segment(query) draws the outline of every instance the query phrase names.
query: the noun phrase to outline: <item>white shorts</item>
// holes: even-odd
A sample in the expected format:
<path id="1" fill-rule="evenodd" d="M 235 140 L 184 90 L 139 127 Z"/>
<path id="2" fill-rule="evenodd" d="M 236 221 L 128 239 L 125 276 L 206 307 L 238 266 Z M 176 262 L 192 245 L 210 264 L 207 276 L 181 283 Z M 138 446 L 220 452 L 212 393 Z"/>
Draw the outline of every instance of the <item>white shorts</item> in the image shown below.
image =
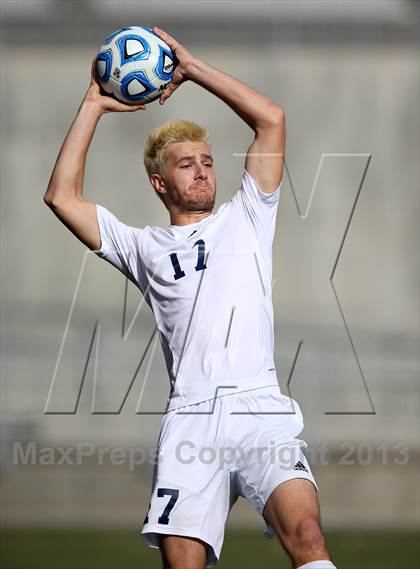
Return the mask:
<path id="1" fill-rule="evenodd" d="M 270 386 L 228 395 L 171 411 L 165 414 L 162 421 L 157 450 L 158 455 L 154 470 L 150 507 L 141 534 L 146 545 L 153 548 L 159 548 L 159 533 L 197 538 L 208 544 L 207 567 L 218 563 L 223 542 L 225 525 L 231 508 L 239 496 L 243 496 L 260 515 L 270 495 L 279 484 L 292 478 L 306 478 L 318 489 L 303 451 L 307 446 L 304 441 L 296 438 L 303 428 L 303 420 L 299 405 L 292 399 L 281 394 L 278 386 Z M 264 533 L 268 538 L 273 536 L 272 529 L 268 524 Z"/>

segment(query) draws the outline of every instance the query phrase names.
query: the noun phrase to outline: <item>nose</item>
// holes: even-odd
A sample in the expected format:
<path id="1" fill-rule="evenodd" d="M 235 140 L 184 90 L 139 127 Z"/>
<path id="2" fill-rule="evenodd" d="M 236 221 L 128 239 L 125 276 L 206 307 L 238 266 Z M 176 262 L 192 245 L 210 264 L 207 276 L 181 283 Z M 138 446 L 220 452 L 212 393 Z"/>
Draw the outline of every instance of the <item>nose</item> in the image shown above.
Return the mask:
<path id="1" fill-rule="evenodd" d="M 205 167 L 203 164 L 199 163 L 197 165 L 196 174 L 195 176 L 196 178 L 206 180 L 208 176 L 207 177 L 207 172 Z"/>

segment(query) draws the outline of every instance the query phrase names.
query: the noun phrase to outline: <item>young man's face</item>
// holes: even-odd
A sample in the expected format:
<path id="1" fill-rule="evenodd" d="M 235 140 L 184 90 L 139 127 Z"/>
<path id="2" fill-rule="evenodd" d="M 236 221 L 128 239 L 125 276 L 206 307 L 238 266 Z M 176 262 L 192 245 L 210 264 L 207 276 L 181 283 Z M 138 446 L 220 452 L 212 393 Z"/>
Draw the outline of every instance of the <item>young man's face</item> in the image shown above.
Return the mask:
<path id="1" fill-rule="evenodd" d="M 167 206 L 174 205 L 179 211 L 211 211 L 214 206 L 216 190 L 216 182 L 211 151 L 206 142 L 186 141 L 171 144 L 165 149 L 164 154 L 166 166 L 164 175 L 161 183 L 166 193 L 165 199 Z"/>

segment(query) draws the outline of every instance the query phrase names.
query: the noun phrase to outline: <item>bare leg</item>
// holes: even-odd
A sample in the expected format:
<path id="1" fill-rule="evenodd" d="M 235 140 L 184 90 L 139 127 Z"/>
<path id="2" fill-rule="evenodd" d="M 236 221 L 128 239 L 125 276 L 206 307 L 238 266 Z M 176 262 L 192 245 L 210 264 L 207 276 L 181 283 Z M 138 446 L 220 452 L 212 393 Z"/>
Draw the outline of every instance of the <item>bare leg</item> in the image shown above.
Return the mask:
<path id="1" fill-rule="evenodd" d="M 160 538 L 160 547 L 163 563 L 163 569 L 205 569 L 207 557 L 207 544 L 196 538 L 171 535 L 162 535 Z"/>
<path id="2" fill-rule="evenodd" d="M 291 558 L 295 568 L 311 561 L 330 559 L 324 540 L 320 526 L 320 520 L 319 507 L 315 488 L 309 480 L 296 478 L 285 482 L 276 487 L 270 496 L 263 510 L 263 516 L 271 525 L 276 535 Z"/>

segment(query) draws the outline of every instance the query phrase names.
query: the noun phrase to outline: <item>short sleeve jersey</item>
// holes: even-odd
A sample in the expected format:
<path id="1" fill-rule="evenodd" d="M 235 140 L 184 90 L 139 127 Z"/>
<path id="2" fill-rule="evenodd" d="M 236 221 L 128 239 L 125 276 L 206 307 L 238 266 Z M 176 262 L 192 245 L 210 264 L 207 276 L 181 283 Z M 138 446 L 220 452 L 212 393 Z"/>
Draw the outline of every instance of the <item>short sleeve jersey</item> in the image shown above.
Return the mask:
<path id="1" fill-rule="evenodd" d="M 282 184 L 271 194 L 262 192 L 250 174 L 244 169 L 240 187 L 231 200 L 221 205 L 216 212 L 196 223 L 180 226 L 135 228 L 123 223 L 104 207 L 97 204 L 97 216 L 101 239 L 101 247 L 96 253 L 117 268 L 140 289 L 155 318 L 170 380 L 170 389 L 167 411 L 234 392 L 278 384 L 275 371 L 274 354 L 274 320 L 272 300 L 272 249 L 278 205 Z"/>

